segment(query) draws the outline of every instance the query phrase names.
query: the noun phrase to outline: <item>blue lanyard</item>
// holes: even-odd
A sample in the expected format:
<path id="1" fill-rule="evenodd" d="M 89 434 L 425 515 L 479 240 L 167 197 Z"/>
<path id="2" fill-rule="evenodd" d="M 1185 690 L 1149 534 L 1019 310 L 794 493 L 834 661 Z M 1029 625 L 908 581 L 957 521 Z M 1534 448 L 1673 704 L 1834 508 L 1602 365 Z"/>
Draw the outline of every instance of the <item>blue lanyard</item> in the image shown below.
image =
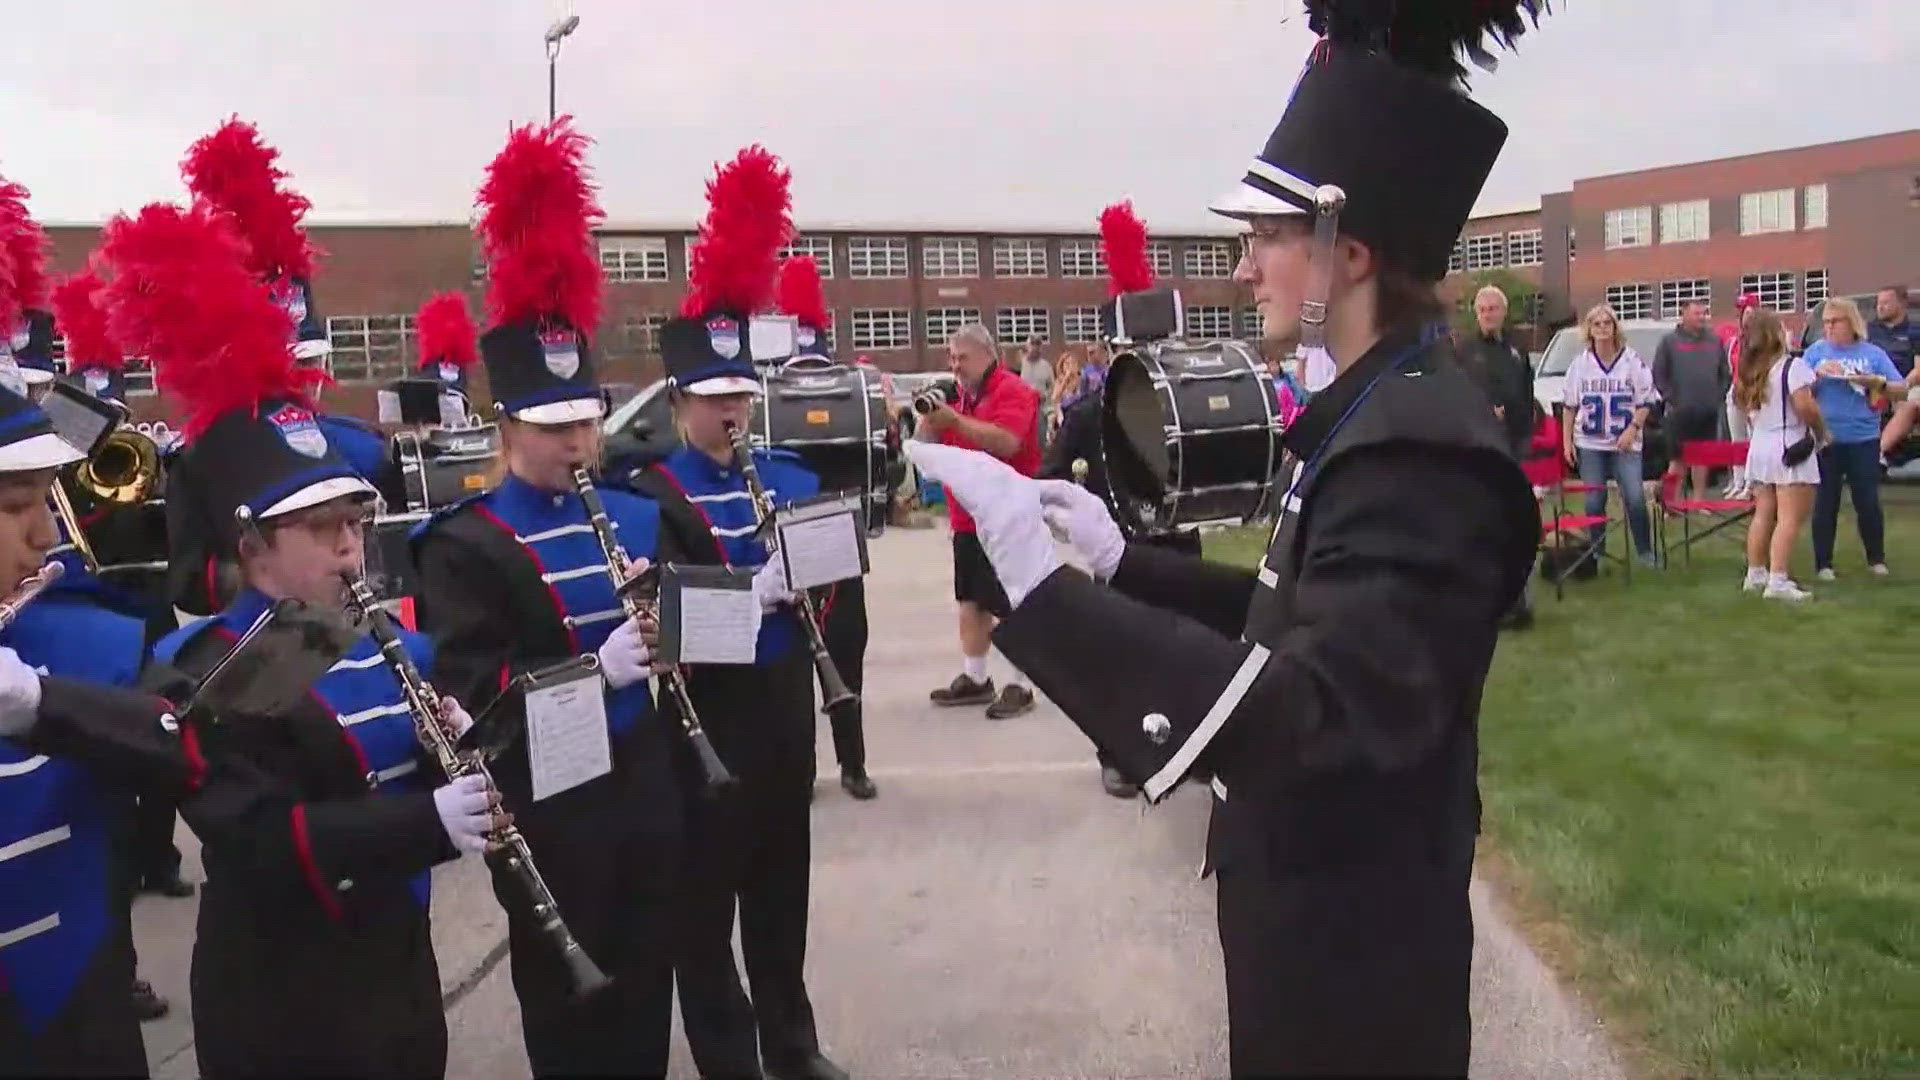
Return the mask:
<path id="1" fill-rule="evenodd" d="M 1395 373 L 1411 358 L 1437 340 L 1444 327 L 1438 323 L 1433 323 L 1424 328 L 1419 341 L 1406 349 L 1373 377 L 1321 440 L 1311 456 L 1297 472 L 1281 501 L 1281 512 L 1284 516 L 1286 501 L 1292 498 L 1301 485 L 1313 474 L 1326 450 L 1333 442 L 1335 437 L 1386 376 Z"/>

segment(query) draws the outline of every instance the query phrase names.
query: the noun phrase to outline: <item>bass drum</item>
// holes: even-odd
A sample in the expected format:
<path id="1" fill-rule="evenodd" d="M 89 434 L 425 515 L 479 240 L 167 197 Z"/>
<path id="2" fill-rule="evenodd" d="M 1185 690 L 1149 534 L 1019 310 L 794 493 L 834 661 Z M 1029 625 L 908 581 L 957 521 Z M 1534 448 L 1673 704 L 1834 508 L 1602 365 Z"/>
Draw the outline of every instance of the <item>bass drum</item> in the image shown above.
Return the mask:
<path id="1" fill-rule="evenodd" d="M 888 419 L 888 406 L 879 370 L 861 366 L 848 366 L 813 358 L 801 358 L 762 372 L 762 389 L 750 427 L 755 445 L 791 450 L 819 477 L 822 494 L 859 494 L 867 509 L 866 522 L 870 535 L 877 535 L 885 528 L 892 479 L 902 459 Z"/>
<path id="2" fill-rule="evenodd" d="M 1162 341 L 1117 353 L 1111 362 L 1102 398 L 1102 448 L 1115 510 L 1123 528 L 1133 535 L 1153 535 L 1193 529 L 1203 525 L 1241 524 L 1257 516 L 1270 493 L 1278 461 L 1280 428 L 1272 379 L 1260 357 L 1245 342 L 1223 341 L 1200 344 Z"/>
<path id="3" fill-rule="evenodd" d="M 460 428 L 430 427 L 423 432 L 401 431 L 393 437 L 392 454 L 400 484 L 399 499 L 391 492 L 381 491 L 391 504 L 410 513 L 438 510 L 486 490 L 490 487 L 500 454 L 500 430 L 495 423 L 476 423 Z"/>

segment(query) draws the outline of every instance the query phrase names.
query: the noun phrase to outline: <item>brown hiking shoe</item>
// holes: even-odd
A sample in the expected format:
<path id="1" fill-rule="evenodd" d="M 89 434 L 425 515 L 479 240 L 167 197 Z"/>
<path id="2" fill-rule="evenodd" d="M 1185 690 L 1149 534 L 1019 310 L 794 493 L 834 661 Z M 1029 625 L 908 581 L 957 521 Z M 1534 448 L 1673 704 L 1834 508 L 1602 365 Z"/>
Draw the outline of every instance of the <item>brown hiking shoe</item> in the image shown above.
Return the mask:
<path id="1" fill-rule="evenodd" d="M 995 688 L 991 678 L 977 683 L 963 673 L 955 677 L 948 686 L 931 691 L 929 697 L 934 704 L 945 707 L 978 705 L 992 703 L 995 699 Z"/>
<path id="2" fill-rule="evenodd" d="M 1034 707 L 1035 701 L 1033 694 L 1027 688 L 1017 683 L 1006 685 L 995 700 L 986 708 L 986 717 L 997 720 L 1015 717 L 1030 711 Z"/>

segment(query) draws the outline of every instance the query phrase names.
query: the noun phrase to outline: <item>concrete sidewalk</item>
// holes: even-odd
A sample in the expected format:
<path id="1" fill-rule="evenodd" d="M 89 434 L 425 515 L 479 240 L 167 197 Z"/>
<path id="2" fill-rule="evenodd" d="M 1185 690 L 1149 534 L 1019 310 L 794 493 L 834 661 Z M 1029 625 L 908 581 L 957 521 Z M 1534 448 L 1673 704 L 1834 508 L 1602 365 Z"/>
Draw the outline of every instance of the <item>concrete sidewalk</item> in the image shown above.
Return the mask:
<path id="1" fill-rule="evenodd" d="M 938 710 L 925 696 L 958 670 L 945 526 L 929 530 L 892 530 L 874 545 L 866 706 L 870 765 L 882 796 L 858 804 L 841 793 L 825 725 L 821 724 L 819 800 L 816 805 L 809 980 L 823 1043 L 834 1058 L 861 1077 L 1203 1077 L 1226 1073 L 1226 1016 L 1211 883 L 1197 880 L 1208 806 L 1204 791 L 1186 789 L 1153 810 L 1103 794 L 1089 745 L 1048 702 L 1012 721 L 988 721 L 979 709 Z M 1518 936 L 1483 883 L 1475 882 L 1474 1076 L 1610 1080 L 1623 1075 L 1603 1033 Z M 450 1078 L 525 1077 L 513 991 L 498 949 L 505 929 L 477 860 L 467 859 L 436 871 L 434 917 L 443 986 L 457 992 L 449 1010 Z M 159 1077 L 194 1077 L 185 994 L 194 902 L 144 899 L 135 910 L 144 974 L 174 1001 L 174 1014 L 145 1028 Z M 676 1037 L 674 1075 L 695 1075 Z M 993 676 L 1005 682 L 1010 669 L 996 656 Z"/>

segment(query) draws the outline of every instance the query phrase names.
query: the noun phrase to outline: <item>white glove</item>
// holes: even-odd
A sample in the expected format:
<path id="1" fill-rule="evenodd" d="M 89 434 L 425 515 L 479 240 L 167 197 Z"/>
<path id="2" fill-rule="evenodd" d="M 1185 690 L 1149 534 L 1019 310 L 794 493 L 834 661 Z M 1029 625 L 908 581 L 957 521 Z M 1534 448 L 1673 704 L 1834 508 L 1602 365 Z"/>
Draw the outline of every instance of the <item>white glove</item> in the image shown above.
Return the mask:
<path id="1" fill-rule="evenodd" d="M 1042 515 L 1041 485 L 988 454 L 951 446 L 915 443 L 905 451 L 926 476 L 944 485 L 974 519 L 980 541 L 1008 597 L 1010 606 L 1017 608 L 1031 591 L 1063 564 Z"/>
<path id="2" fill-rule="evenodd" d="M 20 659 L 13 649 L 0 646 L 0 736 L 21 736 L 30 731 L 36 723 L 41 699 L 41 682 L 39 673 Z"/>
<path id="3" fill-rule="evenodd" d="M 1060 480 L 1039 481 L 1043 517 L 1051 528 L 1072 546 L 1101 582 L 1109 581 L 1117 570 L 1125 549 L 1125 540 L 1105 503 L 1095 494 L 1080 485 Z"/>
<path id="4" fill-rule="evenodd" d="M 484 777 L 469 774 L 433 791 L 434 803 L 444 829 L 453 844 L 463 852 L 483 852 L 487 845 L 486 835 L 492 828 L 494 797 Z"/>
<path id="5" fill-rule="evenodd" d="M 650 675 L 651 650 L 644 639 L 638 619 L 629 617 L 616 628 L 596 652 L 603 675 L 610 689 L 620 690 L 646 679 Z"/>
<path id="6" fill-rule="evenodd" d="M 766 613 L 783 604 L 792 602 L 796 595 L 788 586 L 782 562 L 777 559 L 771 559 L 756 572 L 753 579 L 753 591 L 762 611 Z"/>

